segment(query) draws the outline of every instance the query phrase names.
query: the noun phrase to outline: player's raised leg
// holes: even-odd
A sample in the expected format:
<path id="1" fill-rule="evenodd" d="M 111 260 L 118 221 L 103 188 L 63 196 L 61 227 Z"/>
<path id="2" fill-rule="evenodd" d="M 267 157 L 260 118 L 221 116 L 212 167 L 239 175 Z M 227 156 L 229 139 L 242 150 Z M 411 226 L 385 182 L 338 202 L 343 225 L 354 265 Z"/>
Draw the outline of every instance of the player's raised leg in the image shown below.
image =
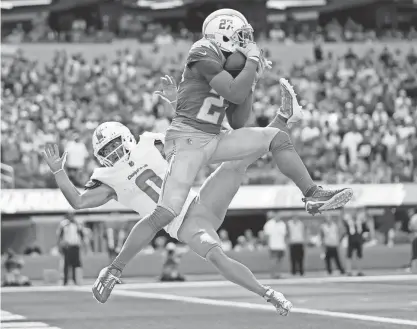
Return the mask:
<path id="1" fill-rule="evenodd" d="M 190 208 L 178 233 L 179 239 L 187 244 L 196 253 L 210 262 L 219 272 L 226 279 L 244 288 L 257 294 L 273 305 L 281 315 L 287 315 L 293 305 L 280 293 L 268 287 L 264 286 L 257 280 L 252 272 L 243 264 L 231 258 L 225 254 L 221 247 L 220 239 L 216 231 L 220 226 L 224 220 L 227 209 L 240 186 L 244 177 L 247 166 L 257 159 L 261 155 L 257 155 L 242 161 L 236 161 L 223 163 L 205 182 L 200 190 L 199 197 Z"/>
<path id="2" fill-rule="evenodd" d="M 316 187 L 312 189 L 309 189 L 307 193 L 304 193 L 305 198 L 303 200 L 307 211 L 312 214 L 323 211 L 330 210 L 342 207 L 353 197 L 353 190 L 350 188 L 345 188 L 338 190 L 327 190 L 320 187 Z M 286 118 L 288 123 L 294 123 L 298 121 L 302 118 L 302 111 L 297 99 L 296 94 L 293 88 L 287 80 L 282 78 L 278 81 L 280 82 L 281 96 L 281 108 L 280 115 L 282 115 Z M 301 167 L 302 161 L 295 150 L 292 154 L 286 152 L 286 155 L 291 159 L 289 164 L 294 164 L 296 163 Z M 277 163 L 281 154 L 278 152 L 272 152 Z M 286 176 L 292 179 L 294 178 L 288 175 Z"/>
<path id="3" fill-rule="evenodd" d="M 315 184 L 303 162 L 296 151 L 293 145 L 289 134 L 282 130 L 270 126 L 266 128 L 244 128 L 228 132 L 223 135 L 211 160 L 213 162 L 220 162 L 230 160 L 240 159 L 264 151 L 271 151 L 276 164 L 282 173 L 291 179 L 303 193 L 307 211 L 312 214 L 326 210 L 335 209 L 344 206 L 351 198 L 353 193 L 351 189 L 331 190 L 325 190 Z M 285 79 L 280 80 L 282 92 L 282 100 L 283 114 L 287 114 L 289 120 L 293 119 L 295 111 L 300 110 L 295 94 L 292 88 Z"/>
<path id="4" fill-rule="evenodd" d="M 196 204 L 191 207 L 178 234 L 180 239 L 189 245 L 191 249 L 202 257 L 207 259 L 226 279 L 261 296 L 277 308 L 278 312 L 283 315 L 287 315 L 292 306 L 285 298 L 282 294 L 262 285 L 256 278 L 249 268 L 226 255 L 222 249 L 219 237 L 217 231 L 223 222 L 228 208 L 231 202 L 238 190 L 244 178 L 247 167 L 264 154 L 257 154 L 242 160 L 225 162 L 211 175 L 207 178 L 200 190 L 199 197 Z M 279 128 L 288 133 L 287 120 L 279 115 L 270 123 L 269 127 Z"/>

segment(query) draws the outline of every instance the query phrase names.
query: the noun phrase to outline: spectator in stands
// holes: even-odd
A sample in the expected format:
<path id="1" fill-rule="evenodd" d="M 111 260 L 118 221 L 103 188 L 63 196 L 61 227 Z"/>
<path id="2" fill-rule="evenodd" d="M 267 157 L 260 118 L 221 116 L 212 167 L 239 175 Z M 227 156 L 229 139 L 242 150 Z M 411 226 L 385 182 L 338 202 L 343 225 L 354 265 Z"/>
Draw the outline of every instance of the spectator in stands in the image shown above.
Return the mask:
<path id="1" fill-rule="evenodd" d="M 252 251 L 255 249 L 249 244 L 248 244 L 246 239 L 245 236 L 242 235 L 237 238 L 237 242 L 235 246 L 234 247 L 234 251 L 240 252 L 243 251 Z"/>
<path id="2" fill-rule="evenodd" d="M 221 229 L 219 232 L 220 242 L 221 240 L 221 246 L 224 251 L 229 251 L 233 249 L 233 248 L 232 244 L 229 238 L 228 232 L 224 229 Z"/>
<path id="3" fill-rule="evenodd" d="M 83 240 L 82 244 L 84 248 L 84 252 L 87 254 L 89 254 L 93 252 L 93 233 L 91 228 L 87 226 L 84 225 L 82 228 L 83 232 Z"/>
<path id="4" fill-rule="evenodd" d="M 2 287 L 15 286 L 30 286 L 31 284 L 30 280 L 25 276 L 20 273 L 23 267 L 24 263 L 23 259 L 20 257 L 18 257 L 12 249 L 8 249 L 6 253 L 5 258 L 3 265 L 5 270 L 4 279 L 3 277 Z"/>
<path id="5" fill-rule="evenodd" d="M 288 241 L 290 253 L 291 273 L 296 276 L 297 272 L 302 276 L 304 275 L 304 262 L 305 250 L 304 246 L 306 242 L 306 238 L 307 236 L 306 232 L 306 228 L 302 221 L 296 216 L 294 216 L 289 220 L 287 224 L 288 232 Z"/>
<path id="6" fill-rule="evenodd" d="M 155 251 L 164 251 L 167 242 L 167 238 L 164 236 L 158 236 L 160 237 L 155 238 L 154 242 L 155 246 Z"/>
<path id="7" fill-rule="evenodd" d="M 351 213 L 345 213 L 344 216 L 345 234 L 348 238 L 347 251 L 347 259 L 346 261 L 347 273 L 349 276 L 353 276 L 352 269 L 352 260 L 353 254 L 355 251 L 356 259 L 356 267 L 358 276 L 363 276 L 362 267 L 363 249 L 363 245 L 366 237 L 369 233 L 369 228 L 366 222 L 367 219 L 365 209 L 359 209 Z"/>
<path id="8" fill-rule="evenodd" d="M 268 248 L 268 239 L 264 231 L 263 230 L 259 230 L 258 233 L 256 241 L 256 247 L 258 250 L 262 250 Z"/>
<path id="9" fill-rule="evenodd" d="M 326 269 L 329 275 L 333 273 L 331 263 L 333 259 L 337 267 L 341 274 L 346 273 L 341 263 L 339 255 L 339 247 L 341 239 L 339 232 L 339 227 L 336 222 L 330 214 L 325 214 L 325 222 L 321 224 L 320 231 L 321 239 L 321 243 L 324 250 Z"/>
<path id="10" fill-rule="evenodd" d="M 117 243 L 117 239 L 115 231 L 111 226 L 106 223 L 104 223 L 105 227 L 104 235 L 104 239 L 106 242 L 107 251 L 110 261 L 112 261 L 117 255 L 116 249 Z"/>
<path id="11" fill-rule="evenodd" d="M 42 254 L 40 247 L 35 243 L 32 243 L 30 246 L 26 247 L 24 251 L 24 255 L 33 256 L 38 256 Z"/>
<path id="12" fill-rule="evenodd" d="M 257 246 L 257 242 L 252 230 L 250 229 L 246 229 L 244 232 L 245 240 L 246 238 L 247 247 L 252 250 L 255 250 Z"/>
<path id="13" fill-rule="evenodd" d="M 164 29 L 163 31 L 156 36 L 155 40 L 155 44 L 159 46 L 171 45 L 174 41 L 173 37 L 169 32 Z"/>
<path id="14" fill-rule="evenodd" d="M 279 215 L 278 217 L 278 213 L 272 212 L 268 212 L 268 220 L 264 226 L 263 230 L 266 236 L 270 255 L 271 264 L 270 269 L 270 273 L 272 278 L 280 278 L 281 274 L 282 262 L 285 254 L 286 246 L 287 227 L 285 223 Z"/>
<path id="15" fill-rule="evenodd" d="M 74 212 L 68 212 L 66 218 L 61 221 L 57 232 L 58 238 L 58 245 L 64 258 L 63 275 L 63 284 L 67 286 L 68 282 L 69 269 L 72 269 L 72 277 L 75 284 L 81 284 L 82 269 L 81 258 L 81 248 L 83 241 L 83 226 L 75 220 Z"/>
<path id="16" fill-rule="evenodd" d="M 417 119 L 417 111 L 412 110 L 417 106 L 417 65 L 414 61 L 415 53 L 411 50 L 399 55 L 389 52 L 356 54 L 353 49 L 344 56 L 324 56 L 321 62 L 309 61 L 286 70 L 306 110 L 304 121 L 292 129 L 292 138 L 298 152 L 314 178 L 329 183 L 385 183 L 411 181 L 417 179 L 417 133 L 414 123 Z M 73 141 L 72 133 L 76 133 L 80 139 L 74 143 L 83 143 L 91 138 L 91 131 L 102 121 L 118 120 L 129 126 L 138 134 L 144 131 L 164 131 L 172 117 L 172 111 L 151 95 L 158 85 L 160 75 L 168 73 L 180 78 L 183 59 L 176 51 L 168 55 L 161 46 L 148 56 L 144 52 L 125 50 L 117 52 L 113 60 L 104 56 L 94 59 L 90 64 L 81 53 L 73 56 L 62 51 L 57 52 L 52 60 L 45 65 L 28 59 L 20 52 L 11 55 L 8 60 L 2 60 L 2 150 L 2 161 L 15 168 L 16 188 L 56 187 L 54 182 L 39 155 L 42 145 L 47 142 L 59 142 L 61 148 L 65 149 L 69 140 Z M 278 64 L 259 81 L 254 94 L 254 112 L 253 125 L 266 126 L 279 105 L 277 79 L 283 75 L 283 68 Z M 247 183 L 266 184 L 286 184 L 288 179 L 274 170 L 269 156 L 265 156 L 249 168 Z M 85 183 L 97 165 L 91 153 L 87 154 L 83 145 L 78 145 L 80 157 L 68 157 L 68 166 L 77 168 L 83 167 L 82 174 L 73 175 L 79 186 Z M 214 170 L 215 165 L 202 172 L 201 181 Z M 343 39 L 343 27 L 340 33 L 334 28 L 329 33 L 335 33 Z"/>
<path id="17" fill-rule="evenodd" d="M 66 146 L 67 158 L 67 169 L 68 175 L 76 186 L 83 186 L 84 182 L 80 181 L 80 177 L 79 177 L 83 170 L 86 164 L 86 161 L 90 155 L 84 143 L 80 141 L 80 137 L 76 135 L 73 139 L 68 142 Z"/>
<path id="18" fill-rule="evenodd" d="M 384 233 L 384 244 L 388 246 L 389 247 L 393 247 L 394 245 L 395 229 L 395 208 L 387 208 L 385 209 L 384 210 L 384 214 L 380 217 L 381 223 L 381 227 L 380 225 L 379 230 L 383 235 Z"/>
<path id="19" fill-rule="evenodd" d="M 159 281 L 185 281 L 185 277 L 180 273 L 179 268 L 181 258 L 182 254 L 177 248 L 176 244 L 170 241 L 166 246 L 166 253 L 161 276 Z"/>
<path id="20" fill-rule="evenodd" d="M 411 272 L 415 274 L 417 274 L 417 212 L 413 210 L 413 213 L 411 217 L 410 216 L 409 226 L 408 226 L 411 236 Z"/>

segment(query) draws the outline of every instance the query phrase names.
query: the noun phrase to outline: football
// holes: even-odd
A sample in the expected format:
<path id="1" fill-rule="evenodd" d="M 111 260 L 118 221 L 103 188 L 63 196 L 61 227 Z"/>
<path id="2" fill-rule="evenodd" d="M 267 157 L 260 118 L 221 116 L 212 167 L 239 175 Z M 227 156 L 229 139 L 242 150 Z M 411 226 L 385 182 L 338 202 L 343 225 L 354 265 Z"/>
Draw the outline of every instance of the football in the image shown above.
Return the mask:
<path id="1" fill-rule="evenodd" d="M 228 57 L 224 66 L 224 69 L 228 72 L 235 78 L 241 71 L 244 67 L 246 62 L 246 58 L 241 52 L 237 51 L 233 53 Z"/>

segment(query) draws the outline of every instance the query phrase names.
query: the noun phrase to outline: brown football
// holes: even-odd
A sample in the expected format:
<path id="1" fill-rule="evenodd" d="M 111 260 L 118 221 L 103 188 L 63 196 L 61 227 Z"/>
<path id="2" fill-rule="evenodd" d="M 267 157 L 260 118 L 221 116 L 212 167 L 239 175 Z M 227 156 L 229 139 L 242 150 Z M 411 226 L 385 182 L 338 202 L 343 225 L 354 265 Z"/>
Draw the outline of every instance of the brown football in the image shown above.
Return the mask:
<path id="1" fill-rule="evenodd" d="M 241 52 L 237 51 L 233 53 L 227 58 L 225 65 L 224 63 L 224 69 L 228 72 L 234 77 L 236 77 L 241 71 L 244 67 L 246 62 L 246 58 Z"/>

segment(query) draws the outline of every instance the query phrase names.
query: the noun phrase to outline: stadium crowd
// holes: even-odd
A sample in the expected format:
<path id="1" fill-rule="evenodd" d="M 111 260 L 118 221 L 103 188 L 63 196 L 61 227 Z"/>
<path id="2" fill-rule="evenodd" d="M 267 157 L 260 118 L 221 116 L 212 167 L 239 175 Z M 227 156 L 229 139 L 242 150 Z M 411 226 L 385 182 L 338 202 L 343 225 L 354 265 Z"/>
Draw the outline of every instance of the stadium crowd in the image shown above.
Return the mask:
<path id="1" fill-rule="evenodd" d="M 278 78 L 284 75 L 293 83 L 306 112 L 304 121 L 292 127 L 292 135 L 297 149 L 314 178 L 329 183 L 379 183 L 417 181 L 417 136 L 415 123 L 417 119 L 417 54 L 413 49 L 407 55 L 385 49 L 380 55 L 372 51 L 360 58 L 350 50 L 341 59 L 317 48 L 315 61 L 309 61 L 286 70 L 278 65 L 259 82 L 255 95 L 253 125 L 265 126 L 275 114 L 280 103 Z M 67 168 L 74 182 L 80 187 L 84 184 L 97 164 L 92 156 L 91 141 L 92 132 L 99 123 L 111 120 L 124 122 L 136 136 L 144 131 L 164 132 L 174 112 L 152 93 L 159 88 L 159 78 L 164 74 L 171 74 L 179 80 L 184 60 L 183 54 L 177 54 L 168 60 L 159 61 L 138 51 L 134 53 L 128 49 L 118 51 L 116 60 L 110 60 L 104 55 L 90 63 L 80 54 L 70 54 L 57 50 L 53 61 L 44 65 L 28 59 L 20 51 L 7 60 L 2 60 L 2 119 L 1 123 L 2 141 L 2 162 L 14 168 L 17 188 L 54 187 L 55 183 L 40 155 L 46 142 L 58 142 L 61 150 L 68 150 Z M 251 167 L 246 184 L 276 183 L 287 183 L 286 177 L 279 175 L 266 155 Z M 207 168 L 199 178 L 200 184 L 213 168 Z M 162 51 L 155 45 L 153 52 Z"/>
<path id="2" fill-rule="evenodd" d="M 143 42 L 152 42 L 157 40 L 165 42 L 173 42 L 179 40 L 194 40 L 199 37 L 199 33 L 193 33 L 181 22 L 174 26 L 164 26 L 155 22 L 145 22 L 134 15 L 124 13 L 118 22 L 117 26 L 113 26 L 113 31 L 109 25 L 109 17 L 104 17 L 99 28 L 92 22 L 79 18 L 65 24 L 65 28 L 51 27 L 46 13 L 40 13 L 29 23 L 4 26 L 2 33 L 2 42 L 8 43 L 35 42 L 96 42 L 101 43 L 126 38 L 138 39 Z M 329 42 L 354 42 L 398 40 L 417 40 L 417 31 L 413 26 L 406 30 L 401 30 L 393 28 L 376 29 L 368 29 L 350 18 L 343 24 L 334 19 L 322 27 L 318 26 L 314 27 L 304 21 L 276 23 L 272 25 L 268 35 L 261 33 L 257 38 L 266 38 L 290 44 L 308 42 L 318 36 Z"/>

